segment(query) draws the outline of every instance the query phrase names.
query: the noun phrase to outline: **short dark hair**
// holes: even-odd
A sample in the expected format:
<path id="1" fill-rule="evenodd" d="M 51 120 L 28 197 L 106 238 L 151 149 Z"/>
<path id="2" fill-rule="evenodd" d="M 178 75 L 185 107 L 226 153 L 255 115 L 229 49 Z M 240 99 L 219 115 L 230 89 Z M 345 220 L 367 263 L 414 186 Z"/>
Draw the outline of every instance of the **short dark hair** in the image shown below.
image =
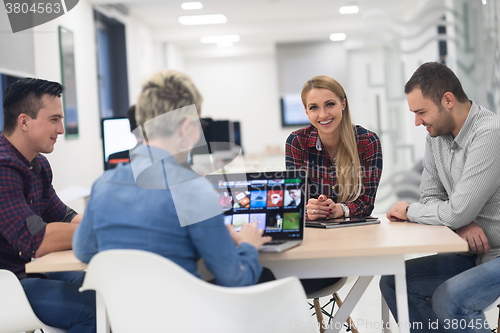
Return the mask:
<path id="1" fill-rule="evenodd" d="M 23 78 L 9 85 L 5 91 L 3 101 L 4 127 L 3 131 L 7 136 L 14 132 L 17 125 L 17 120 L 20 114 L 24 113 L 34 119 L 36 118 L 40 109 L 43 108 L 42 96 L 46 94 L 54 96 L 61 97 L 64 87 L 59 83 L 40 79 L 30 78 Z"/>
<path id="2" fill-rule="evenodd" d="M 405 85 L 405 95 L 417 88 L 421 90 L 423 96 L 430 99 L 438 106 L 440 106 L 443 95 L 447 92 L 451 92 L 459 102 L 464 103 L 468 101 L 468 98 L 459 80 L 452 70 L 440 63 L 436 62 L 427 62 L 420 66 Z"/>

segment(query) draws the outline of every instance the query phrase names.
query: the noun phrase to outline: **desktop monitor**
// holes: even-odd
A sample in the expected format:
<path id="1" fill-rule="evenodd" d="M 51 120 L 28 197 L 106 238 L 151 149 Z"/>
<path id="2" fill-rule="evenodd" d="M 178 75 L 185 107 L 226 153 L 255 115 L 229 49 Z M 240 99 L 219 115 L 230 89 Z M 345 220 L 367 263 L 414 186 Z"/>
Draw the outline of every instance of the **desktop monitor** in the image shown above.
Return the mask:
<path id="1" fill-rule="evenodd" d="M 212 152 L 217 151 L 230 151 L 233 143 L 234 143 L 234 126 L 232 121 L 226 120 L 214 120 L 211 125 L 211 139 L 209 145 Z"/>
<path id="2" fill-rule="evenodd" d="M 301 100 L 300 94 L 294 94 L 292 95 L 284 95 L 281 99 L 281 111 L 282 127 L 293 126 L 307 126 L 311 124 L 305 112 L 304 107 Z"/>
<path id="3" fill-rule="evenodd" d="M 233 121 L 233 127 L 234 133 L 233 131 L 234 137 L 234 143 L 241 148 L 241 151 L 243 155 L 244 153 L 242 143 L 242 139 L 241 126 L 239 121 L 235 121 L 234 123 Z"/>
<path id="4" fill-rule="evenodd" d="M 218 152 L 231 152 L 235 144 L 241 147 L 241 136 L 240 123 L 227 120 L 214 120 L 211 118 L 202 118 L 201 122 L 204 138 L 200 138 L 200 142 L 196 146 L 191 152 L 191 155 L 204 154 L 208 152 L 212 154 Z M 208 142 L 208 149 L 207 146 L 198 147 L 202 142 L 203 144 Z"/>
<path id="5" fill-rule="evenodd" d="M 137 143 L 135 136 L 131 132 L 129 119 L 125 118 L 104 118 L 102 121 L 103 154 L 105 170 L 110 168 L 109 157 L 115 153 L 127 151 L 135 147 Z"/>
<path id="6" fill-rule="evenodd" d="M 21 77 L 8 75 L 6 74 L 0 74 L 0 101 L 3 101 L 3 96 L 5 91 L 9 85 L 21 79 Z M 3 117 L 0 116 L 0 132 L 2 132 L 4 123 L 3 122 Z M 0 115 L 4 114 L 3 113 L 3 106 L 1 102 L 0 104 Z"/>

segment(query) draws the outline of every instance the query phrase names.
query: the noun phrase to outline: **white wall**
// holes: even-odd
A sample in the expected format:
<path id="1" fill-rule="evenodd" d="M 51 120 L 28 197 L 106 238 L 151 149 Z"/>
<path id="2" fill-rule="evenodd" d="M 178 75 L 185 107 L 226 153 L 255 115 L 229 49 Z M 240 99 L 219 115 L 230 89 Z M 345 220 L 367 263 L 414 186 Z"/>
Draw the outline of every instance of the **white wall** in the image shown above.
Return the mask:
<path id="1" fill-rule="evenodd" d="M 60 60 L 58 38 L 58 25 L 73 31 L 75 47 L 76 79 L 78 110 L 79 132 L 78 138 L 70 139 L 60 136 L 53 152 L 47 156 L 52 166 L 54 177 L 53 185 L 57 191 L 71 185 L 89 187 L 102 172 L 102 155 L 99 125 L 99 118 L 95 46 L 94 37 L 93 14 L 91 6 L 82 0 L 74 9 L 57 19 L 34 28 L 35 62 L 36 77 L 61 82 Z M 67 203 L 79 211 L 83 211 L 83 200 Z"/>
<path id="2" fill-rule="evenodd" d="M 0 6 L 0 51 L 0 73 L 22 77 L 23 76 L 34 75 L 35 71 L 34 64 L 34 41 L 33 34 L 24 32 L 13 34 L 11 28 L 7 14 L 4 6 Z"/>
<path id="3" fill-rule="evenodd" d="M 204 97 L 204 102 L 202 108 L 202 116 L 217 119 L 227 119 L 241 122 L 242 128 L 242 144 L 246 153 L 255 154 L 261 153 L 267 148 L 277 148 L 283 151 L 286 138 L 293 129 L 281 129 L 280 111 L 275 54 L 262 54 L 260 55 L 219 58 L 193 58 L 185 60 L 185 70 L 192 78 Z"/>
<path id="4" fill-rule="evenodd" d="M 151 37 L 151 32 L 148 26 L 138 19 L 130 16 L 123 21 L 126 26 L 126 40 L 128 71 L 130 104 L 134 105 L 141 90 L 142 83 L 146 81 L 153 74 L 162 67 L 162 61 L 158 45 L 155 44 Z"/>
<path id="5" fill-rule="evenodd" d="M 335 42 L 326 41 L 322 42 L 285 43 L 277 45 L 277 59 L 279 90 L 280 96 L 286 94 L 296 94 L 300 93 L 305 82 L 316 76 L 321 75 L 329 76 L 337 80 L 346 89 L 348 74 L 346 66 L 346 59 L 347 51 L 344 42 Z"/>

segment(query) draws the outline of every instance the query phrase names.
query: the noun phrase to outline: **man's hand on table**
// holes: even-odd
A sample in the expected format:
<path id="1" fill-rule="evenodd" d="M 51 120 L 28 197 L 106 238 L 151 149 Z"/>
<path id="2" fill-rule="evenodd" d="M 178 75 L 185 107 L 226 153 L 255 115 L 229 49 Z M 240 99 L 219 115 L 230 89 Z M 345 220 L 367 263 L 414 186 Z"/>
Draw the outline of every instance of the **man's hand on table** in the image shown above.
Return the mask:
<path id="1" fill-rule="evenodd" d="M 386 215 L 386 216 L 389 221 L 396 222 L 408 221 L 408 219 L 407 215 L 406 215 L 409 204 L 407 202 L 401 201 L 402 202 L 397 202 L 389 211 Z"/>

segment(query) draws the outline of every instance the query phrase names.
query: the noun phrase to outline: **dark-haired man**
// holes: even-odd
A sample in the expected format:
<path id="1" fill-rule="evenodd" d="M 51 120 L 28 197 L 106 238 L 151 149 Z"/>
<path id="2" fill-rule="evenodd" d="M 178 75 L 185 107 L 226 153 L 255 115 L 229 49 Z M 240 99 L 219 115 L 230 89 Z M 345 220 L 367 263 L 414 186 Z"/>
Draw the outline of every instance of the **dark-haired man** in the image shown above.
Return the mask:
<path id="1" fill-rule="evenodd" d="M 52 186 L 52 172 L 47 159 L 39 153 L 51 153 L 59 135 L 65 133 L 62 120 L 64 116 L 61 101 L 63 86 L 58 83 L 39 79 L 27 78 L 15 82 L 6 89 L 3 102 L 4 114 L 4 128 L 0 140 L 0 269 L 10 270 L 18 276 L 34 311 L 41 321 L 50 326 L 66 329 L 72 333 L 88 333 L 95 332 L 95 295 L 91 292 L 80 293 L 78 289 L 83 281 L 84 272 L 49 273 L 35 276 L 25 273 L 24 265 L 33 258 L 42 256 L 50 252 L 71 249 L 72 236 L 82 217 L 66 205 L 59 199 Z"/>
<path id="2" fill-rule="evenodd" d="M 500 123 L 500 117 L 468 99 L 458 79 L 450 69 L 440 63 L 425 63 L 417 69 L 405 86 L 410 111 L 415 114 L 415 126 L 422 125 L 428 130 L 421 183 L 421 196 L 418 203 L 397 202 L 387 214 L 388 219 L 395 221 L 407 220 L 424 224 L 448 226 L 468 242 L 470 250 L 467 254 L 441 254 L 409 260 L 406 264 L 406 274 L 412 332 L 490 332 L 482 310 L 492 303 L 500 294 L 500 235 Z M 393 314 L 397 317 L 393 276 L 384 276 L 380 283 L 381 290 Z"/>

